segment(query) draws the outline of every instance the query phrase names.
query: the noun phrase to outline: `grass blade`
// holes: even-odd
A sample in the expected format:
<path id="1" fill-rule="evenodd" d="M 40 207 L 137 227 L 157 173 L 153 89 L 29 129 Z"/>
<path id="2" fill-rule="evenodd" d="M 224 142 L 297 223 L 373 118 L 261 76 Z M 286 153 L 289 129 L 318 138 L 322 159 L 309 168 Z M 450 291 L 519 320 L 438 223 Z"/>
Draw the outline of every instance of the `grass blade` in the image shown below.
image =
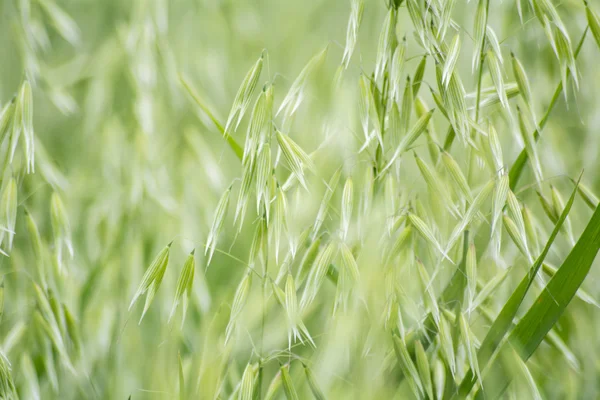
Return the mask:
<path id="1" fill-rule="evenodd" d="M 600 206 L 594 213 L 581 236 L 561 266 L 529 310 L 516 326 L 501 351 L 510 351 L 509 345 L 515 350 L 523 361 L 527 361 L 550 330 L 556 323 L 578 290 L 587 275 L 600 248 Z M 494 375 L 494 385 L 486 388 L 485 397 L 497 398 L 510 382 L 511 378 L 500 365 L 494 363 L 494 369 L 488 373 Z"/>
<path id="2" fill-rule="evenodd" d="M 479 365 L 485 369 L 489 360 L 509 329 L 516 314 L 544 260 L 561 228 L 573 204 L 577 191 L 577 187 L 575 187 L 543 250 L 504 306 L 494 321 L 483 341 L 478 353 L 478 357 Z M 457 392 L 461 398 L 467 395 L 475 383 L 473 371 L 468 371 Z"/>

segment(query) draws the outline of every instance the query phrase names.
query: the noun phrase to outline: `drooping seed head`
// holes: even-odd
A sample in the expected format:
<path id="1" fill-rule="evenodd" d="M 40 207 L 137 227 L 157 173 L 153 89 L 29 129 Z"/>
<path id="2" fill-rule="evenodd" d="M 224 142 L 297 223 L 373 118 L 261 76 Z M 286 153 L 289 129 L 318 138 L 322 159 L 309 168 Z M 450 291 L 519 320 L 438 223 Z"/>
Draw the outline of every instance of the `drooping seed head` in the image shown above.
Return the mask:
<path id="1" fill-rule="evenodd" d="M 133 306 L 139 297 L 149 291 L 140 322 L 142 320 L 152 300 L 156 291 L 161 283 L 168 264 L 170 250 L 172 242 L 160 250 L 144 274 L 141 282 L 133 297 L 129 306 L 129 311 Z"/>
<path id="2" fill-rule="evenodd" d="M 183 300 L 182 321 L 182 326 L 185 318 L 190 297 L 191 297 L 195 271 L 195 258 L 194 254 L 195 250 L 192 251 L 188 256 L 184 264 L 177 282 L 173 306 L 169 316 L 169 321 L 170 321 L 175 312 L 180 301 Z"/>
<path id="3" fill-rule="evenodd" d="M 232 132 L 232 127 L 235 131 L 240 123 L 246 111 L 261 73 L 263 64 L 263 53 L 247 73 L 242 82 L 234 99 L 232 107 L 225 126 L 224 134 L 227 138 Z"/>

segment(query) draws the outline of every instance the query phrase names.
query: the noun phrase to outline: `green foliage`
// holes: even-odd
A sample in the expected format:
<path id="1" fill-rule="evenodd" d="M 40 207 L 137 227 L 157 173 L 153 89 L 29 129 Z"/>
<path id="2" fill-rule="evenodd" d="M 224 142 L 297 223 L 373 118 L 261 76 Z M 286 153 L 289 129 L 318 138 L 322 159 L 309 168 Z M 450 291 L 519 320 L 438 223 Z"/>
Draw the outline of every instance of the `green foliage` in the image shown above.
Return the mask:
<path id="1" fill-rule="evenodd" d="M 600 247 L 598 99 L 600 30 L 597 5 L 586 1 L 326 0 L 289 1 L 113 0 L 22 0 L 3 2 L 0 17 L 0 167 L 0 399 L 154 399 L 328 399 L 597 398 L 599 302 L 597 253 Z M 145 294 L 145 306 L 134 307 Z"/>

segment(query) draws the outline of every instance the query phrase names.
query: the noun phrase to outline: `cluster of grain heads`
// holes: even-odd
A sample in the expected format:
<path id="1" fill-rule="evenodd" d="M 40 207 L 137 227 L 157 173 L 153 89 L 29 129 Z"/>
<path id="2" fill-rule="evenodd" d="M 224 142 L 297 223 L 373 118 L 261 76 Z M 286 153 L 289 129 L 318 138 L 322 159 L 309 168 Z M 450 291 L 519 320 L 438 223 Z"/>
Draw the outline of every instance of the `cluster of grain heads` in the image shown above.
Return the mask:
<path id="1" fill-rule="evenodd" d="M 74 5 L 72 19 L 56 0 L 23 0 L 8 6 L 5 15 L 15 16 L 15 45 L 27 78 L 2 80 L 0 119 L 2 178 L 0 182 L 0 249 L 3 253 L 0 289 L 0 398 L 121 398 L 145 396 L 192 398 L 286 399 L 313 398 L 497 398 L 508 393 L 516 398 L 566 397 L 595 398 L 592 334 L 598 303 L 593 285 L 580 286 L 598 249 L 595 159 L 576 156 L 582 148 L 595 146 L 573 115 L 578 110 L 583 120 L 595 104 L 589 96 L 596 81 L 587 80 L 597 47 L 573 47 L 570 39 L 585 11 L 590 33 L 600 47 L 600 26 L 595 3 L 576 6 L 543 0 L 509 2 L 437 0 L 348 1 L 349 19 L 328 18 L 327 31 L 337 29 L 344 46 L 324 46 L 322 25 L 308 19 L 310 32 L 303 29 L 304 8 L 287 2 L 273 9 L 242 0 L 238 6 L 190 9 L 162 0 L 124 4 L 111 0 L 92 6 L 133 12 L 111 25 L 97 17 L 115 12 L 83 13 Z M 257 57 L 265 35 L 276 29 L 276 38 L 310 61 L 303 65 L 273 48 Z M 176 254 L 171 244 L 152 254 L 167 235 L 205 249 L 206 280 L 198 253 Z M 217 32 L 181 55 L 191 16 L 199 32 Z M 145 295 L 141 316 L 148 329 L 127 325 L 126 301 L 131 309 Z M 266 12 L 292 12 L 299 24 L 264 24 Z M 177 78 L 200 112 L 191 120 L 176 88 Z M 75 128 L 64 123 L 66 113 L 74 124 L 81 122 L 88 136 L 68 135 Z M 587 186 L 567 178 L 585 164 Z M 543 102 L 549 80 L 559 82 L 548 106 Z M 245 77 L 235 93 L 227 93 L 229 77 Z M 137 267 L 147 256 L 154 257 L 139 282 Z M 181 330 L 170 324 L 181 308 Z M 150 306 L 169 317 L 151 319 Z M 75 58 L 65 62 L 74 49 L 70 45 L 83 45 Z M 205 301 L 203 292 L 209 286 L 215 303 Z M 558 148 L 561 162 L 547 163 Z M 578 79 L 587 84 L 574 97 Z M 135 291 L 131 300 L 121 297 L 129 288 Z M 595 216 L 582 234 L 591 209 Z M 179 364 L 170 374 L 168 359 Z M 190 76 L 203 90 L 192 89 Z M 269 71 L 286 64 L 287 71 Z"/>
<path id="2" fill-rule="evenodd" d="M 398 2 L 390 2 L 380 33 L 372 79 L 365 73 L 358 74 L 358 125 L 365 138 L 357 154 L 371 162 L 362 181 L 351 170 L 340 192 L 338 188 L 342 169 L 336 170 L 327 184 L 315 218 L 308 227 L 293 227 L 291 231 L 304 232 L 292 240 L 288 219 L 287 193 L 293 193 L 295 204 L 311 197 L 312 181 L 305 173 L 306 168 L 315 171 L 316 160 L 280 129 L 274 129 L 277 144 L 291 174 L 283 185 L 279 186 L 278 161 L 271 162 L 270 123 L 264 123 L 265 91 L 259 95 L 247 134 L 236 219 L 241 224 L 254 186 L 257 210 L 248 268 L 235 293 L 224 338 L 229 341 L 241 314 L 251 300 L 251 281 L 257 259 L 264 267 L 261 279 L 270 283 L 274 299 L 283 309 L 287 323 L 287 351 L 294 355 L 295 342 L 317 344 L 303 323 L 329 302 L 326 279 L 335 285 L 331 317 L 336 321 L 355 312 L 356 284 L 367 285 L 381 273 L 386 285 L 383 329 L 393 332 L 393 346 L 402 372 L 415 397 L 443 398 L 471 370 L 480 391 L 487 391 L 482 372 L 489 366 L 482 364 L 473 316 L 480 314 L 494 322 L 489 310 L 501 305 L 499 291 L 513 269 L 495 268 L 513 264 L 511 245 L 516 247 L 530 265 L 539 251 L 539 234 L 545 234 L 524 195 L 521 199 L 504 158 L 506 132 L 518 130 L 539 189 L 543 180 L 541 159 L 536 144 L 540 128 L 535 116 L 532 88 L 522 62 L 511 53 L 511 66 L 516 83 L 506 81 L 506 64 L 497 34 L 488 23 L 490 1 L 480 0 L 476 6 L 473 63 L 477 92 L 467 95 L 459 66 L 463 36 L 452 18 L 455 1 L 427 3 L 411 0 L 406 3 L 418 43 L 426 52 L 411 79 L 401 77 L 407 60 L 407 39 L 397 39 Z M 552 37 L 563 72 L 575 72 L 568 35 L 550 2 L 532 1 L 534 11 Z M 303 69 L 280 106 L 285 132 L 292 132 L 291 119 L 304 100 L 305 82 L 325 53 L 320 53 Z M 448 134 L 443 147 L 436 140 L 434 111 L 419 94 L 429 57 L 436 61 L 437 92 L 431 90 L 440 115 L 448 124 Z M 427 141 L 431 163 L 415 151 L 414 164 L 424 178 L 428 197 L 413 193 L 400 179 L 403 168 L 412 160 L 402 160 L 402 155 L 418 144 L 422 136 Z M 348 72 L 364 3 L 355 1 L 352 6 L 342 64 Z M 356 254 L 372 257 L 366 246 L 376 228 L 382 249 L 381 270 L 374 266 L 371 271 L 359 271 Z M 300 397 L 287 362 L 274 377 L 266 394 L 270 399 L 282 384 L 287 399 Z M 567 207 L 555 187 L 551 187 L 551 201 L 544 198 L 543 206 L 554 225 Z M 421 287 L 416 302 L 397 280 L 405 273 L 400 265 L 417 272 Z M 255 368 L 249 363 L 240 381 L 240 395 L 245 398 L 255 391 Z M 213 252 L 225 217 L 221 200 L 209 236 L 207 251 Z M 451 284 L 438 295 L 440 270 L 450 263 L 457 267 Z M 312 394 L 318 399 L 325 396 L 304 364 Z M 270 252 L 279 268 L 276 280 L 267 275 Z M 516 108 L 518 119 L 514 122 L 510 100 L 520 94 L 524 106 Z M 385 228 L 376 227 L 378 205 L 385 205 Z M 575 242 L 570 221 L 566 217 L 559 223 L 571 241 Z M 497 104 L 510 129 L 498 122 L 494 114 Z M 464 236 L 462 262 L 452 261 Z M 460 150 L 450 150 L 455 136 L 461 138 Z M 262 327 L 270 317 L 268 305 L 262 311 Z M 423 322 L 419 306 L 430 316 L 433 323 Z M 283 262 L 280 256 L 287 234 L 289 243 Z M 419 335 L 420 329 L 428 329 L 425 339 L 411 340 Z M 476 232 L 477 240 L 468 241 L 467 229 Z M 595 206 L 593 194 L 584 194 L 587 203 Z M 512 241 L 502 243 L 503 227 Z M 341 200 L 339 210 L 332 204 L 335 195 Z M 306 191 L 291 191 L 297 181 Z M 361 300 L 371 308 L 372 294 Z M 258 140 L 260 130 L 266 125 L 266 137 Z M 331 226 L 339 228 L 339 236 L 331 235 Z M 488 112 L 484 129 L 480 117 Z M 484 78 L 494 86 L 483 88 Z M 361 208 L 355 213 L 355 197 Z M 418 121 L 410 122 L 414 111 Z M 276 215 L 270 218 L 271 204 Z M 466 105 L 474 98 L 474 108 Z M 451 300 L 459 303 L 450 309 Z M 304 254 L 296 260 L 296 251 Z M 533 119 L 535 130 L 528 126 Z M 482 72 L 487 66 L 488 78 Z"/>
<path id="3" fill-rule="evenodd" d="M 172 242 L 171 242 L 160 251 L 145 272 L 139 285 L 129 305 L 129 311 L 137 301 L 140 296 L 146 294 L 146 298 L 144 306 L 139 322 L 141 322 L 149 308 L 163 280 L 168 265 Z M 192 294 L 196 265 L 194 248 L 190 253 L 184 263 L 177 280 L 173 304 L 167 321 L 170 322 L 175 313 L 180 302 L 182 303 L 182 320 L 181 325 L 183 326 Z"/>

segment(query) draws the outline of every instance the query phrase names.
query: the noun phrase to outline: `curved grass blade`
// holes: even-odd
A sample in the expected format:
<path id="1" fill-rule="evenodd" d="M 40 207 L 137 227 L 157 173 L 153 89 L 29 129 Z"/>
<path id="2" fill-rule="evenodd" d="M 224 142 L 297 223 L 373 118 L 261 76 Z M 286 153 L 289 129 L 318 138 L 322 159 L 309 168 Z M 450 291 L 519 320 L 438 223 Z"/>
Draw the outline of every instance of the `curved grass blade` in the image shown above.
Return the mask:
<path id="1" fill-rule="evenodd" d="M 210 109 L 195 91 L 187 80 L 181 75 L 179 75 L 179 79 L 182 85 L 194 101 L 207 116 L 208 116 L 215 126 L 226 140 L 229 145 L 239 159 L 242 160 L 244 152 L 242 148 L 232 136 L 225 134 L 225 129 L 223 126 L 214 115 Z"/>
<path id="2" fill-rule="evenodd" d="M 510 347 L 515 350 L 523 361 L 527 361 L 537 348 L 544 338 L 556 323 L 578 290 L 587 275 L 600 248 L 600 207 L 598 207 L 589 222 L 579 239 L 557 272 L 525 315 L 516 326 L 501 351 L 510 351 Z M 494 369 L 488 373 L 494 375 L 494 385 L 486 390 L 485 397 L 494 398 L 500 396 L 510 382 L 511 378 L 499 364 L 494 364 Z M 478 399 L 484 395 L 480 393 Z"/>
<path id="3" fill-rule="evenodd" d="M 573 204 L 577 190 L 577 185 L 573 191 L 543 250 L 504 306 L 496 318 L 483 341 L 478 353 L 479 366 L 485 369 L 489 360 L 509 329 L 516 314 L 523 300 L 552 245 L 562 226 Z M 473 371 L 468 371 L 457 392 L 458 398 L 464 398 L 471 390 L 475 383 Z"/>

